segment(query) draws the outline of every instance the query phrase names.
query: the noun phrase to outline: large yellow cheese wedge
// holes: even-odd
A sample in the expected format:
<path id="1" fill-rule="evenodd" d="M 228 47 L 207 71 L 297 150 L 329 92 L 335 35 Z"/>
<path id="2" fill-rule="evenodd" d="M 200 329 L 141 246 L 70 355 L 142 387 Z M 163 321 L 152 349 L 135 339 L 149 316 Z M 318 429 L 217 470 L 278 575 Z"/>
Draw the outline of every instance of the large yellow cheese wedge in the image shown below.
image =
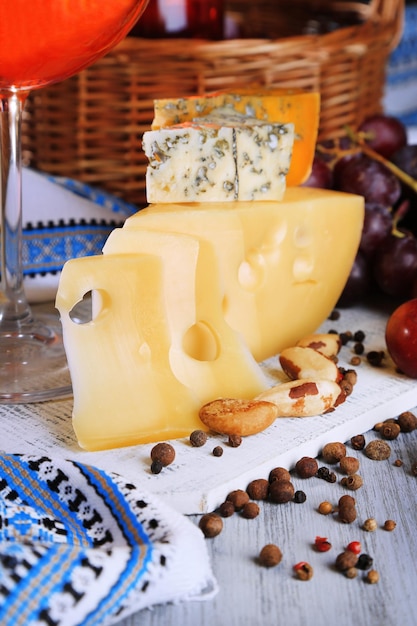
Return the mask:
<path id="1" fill-rule="evenodd" d="M 56 303 L 61 316 L 65 345 L 74 393 L 73 424 L 80 446 L 90 450 L 103 449 L 187 436 L 196 428 L 204 427 L 198 417 L 198 409 L 205 403 L 222 395 L 252 398 L 266 388 L 264 376 L 241 336 L 227 325 L 222 314 L 222 295 L 213 247 L 191 236 L 156 232 L 139 232 L 135 238 L 135 246 L 131 245 L 127 236 L 122 254 L 80 258 L 67 262 L 62 271 Z M 93 293 L 93 320 L 77 324 L 71 312 L 89 291 Z M 203 284 L 196 279 L 200 276 L 207 276 Z"/>
<path id="2" fill-rule="evenodd" d="M 318 132 L 320 112 L 320 95 L 315 92 L 309 92 L 299 89 L 288 89 L 255 87 L 233 91 L 220 91 L 207 94 L 203 96 L 194 96 L 176 99 L 159 99 L 154 101 L 154 119 L 151 128 L 156 129 L 173 125 L 209 115 L 216 109 L 230 108 L 231 113 L 236 112 L 265 121 L 284 124 L 293 122 L 295 130 L 295 140 L 293 148 L 291 163 L 286 181 L 287 186 L 296 186 L 302 184 L 310 174 L 315 151 Z"/>
<path id="3" fill-rule="evenodd" d="M 336 303 L 347 279 L 359 244 L 363 220 L 364 202 L 362 197 L 336 192 L 301 187 L 287 189 L 283 200 L 279 202 L 240 202 L 151 205 L 126 220 L 124 227 L 113 231 L 103 249 L 104 255 L 119 254 L 125 250 L 143 252 L 140 231 L 150 230 L 191 234 L 212 245 L 220 269 L 224 316 L 228 324 L 243 336 L 256 360 L 261 361 L 296 343 L 301 337 L 315 331 L 329 314 Z M 196 273 L 201 295 L 204 294 L 210 279 L 210 270 Z M 178 261 L 176 266 L 181 272 L 181 265 Z"/>

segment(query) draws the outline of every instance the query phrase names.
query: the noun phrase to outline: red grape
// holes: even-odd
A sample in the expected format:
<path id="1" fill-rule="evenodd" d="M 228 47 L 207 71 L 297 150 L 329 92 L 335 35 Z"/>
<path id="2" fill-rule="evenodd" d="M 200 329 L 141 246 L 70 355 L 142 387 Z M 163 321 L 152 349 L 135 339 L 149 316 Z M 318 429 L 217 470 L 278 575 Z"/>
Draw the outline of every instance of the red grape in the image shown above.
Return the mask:
<path id="1" fill-rule="evenodd" d="M 394 235 L 390 235 L 376 255 L 373 267 L 375 279 L 381 290 L 386 294 L 394 297 L 403 298 L 408 298 L 411 292 L 412 287 L 417 274 L 417 239 L 410 233 L 405 233 L 402 237 Z"/>
<path id="2" fill-rule="evenodd" d="M 365 134 L 365 141 L 371 148 L 384 157 L 389 158 L 398 150 L 407 144 L 407 135 L 405 126 L 400 120 L 394 117 L 381 114 L 376 114 L 367 118 L 359 127 L 358 131 Z"/>
<path id="3" fill-rule="evenodd" d="M 316 155 L 313 160 L 312 169 L 309 177 L 303 184 L 303 186 L 310 187 L 326 189 L 332 189 L 332 172 L 328 165 L 320 156 Z"/>
<path id="4" fill-rule="evenodd" d="M 378 249 L 380 249 L 392 231 L 393 225 L 392 215 L 388 208 L 382 205 L 372 204 L 365 204 L 365 211 L 363 227 L 361 236 L 360 249 L 366 257 L 372 257 Z"/>
<path id="5" fill-rule="evenodd" d="M 388 351 L 395 364 L 400 371 L 411 378 L 417 378 L 417 299 L 412 299 L 399 306 L 390 316 L 386 326 L 385 338 Z"/>
<path id="6" fill-rule="evenodd" d="M 358 154 L 351 158 L 345 159 L 337 165 L 337 176 L 335 180 L 338 190 L 363 196 L 366 203 L 375 203 L 383 205 L 387 207 L 391 207 L 399 200 L 401 193 L 401 186 L 398 178 L 382 164 L 363 154 Z"/>
<path id="7" fill-rule="evenodd" d="M 390 160 L 395 164 L 402 170 L 414 178 L 417 178 L 417 145 L 412 145 L 403 146 L 403 147 L 394 153 Z"/>
<path id="8" fill-rule="evenodd" d="M 337 303 L 337 306 L 343 308 L 347 308 L 356 304 L 364 300 L 370 289 L 371 277 L 370 269 L 367 261 L 364 255 L 359 250 L 356 256 L 349 276 L 342 293 Z"/>
<path id="9" fill-rule="evenodd" d="M 399 167 L 404 172 L 416 180 L 417 178 L 417 145 L 407 145 L 395 153 L 391 159 L 393 163 Z M 409 201 L 409 209 L 407 213 L 401 220 L 401 225 L 411 230 L 417 237 L 417 195 L 413 189 L 405 184 L 402 184 L 402 198 Z"/>

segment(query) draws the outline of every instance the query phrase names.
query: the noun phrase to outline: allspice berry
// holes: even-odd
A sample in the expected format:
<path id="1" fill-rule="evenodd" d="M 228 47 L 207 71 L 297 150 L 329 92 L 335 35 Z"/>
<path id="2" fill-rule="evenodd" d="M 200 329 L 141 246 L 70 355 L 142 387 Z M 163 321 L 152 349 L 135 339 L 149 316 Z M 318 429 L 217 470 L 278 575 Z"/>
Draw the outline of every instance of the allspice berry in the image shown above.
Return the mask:
<path id="1" fill-rule="evenodd" d="M 357 516 L 357 512 L 355 506 L 347 505 L 343 506 L 338 506 L 338 518 L 340 522 L 347 524 L 351 524 L 356 520 Z"/>
<path id="2" fill-rule="evenodd" d="M 253 500 L 266 500 L 268 496 L 269 490 L 269 484 L 268 480 L 264 479 L 253 479 L 247 486 L 246 490 L 249 496 Z"/>
<path id="3" fill-rule="evenodd" d="M 401 432 L 408 433 L 414 431 L 417 427 L 417 418 L 411 411 L 406 411 L 400 414 L 397 421 L 400 427 Z"/>
<path id="4" fill-rule="evenodd" d="M 233 503 L 234 506 L 237 511 L 241 510 L 246 503 L 249 502 L 249 496 L 247 492 L 243 490 L 238 489 L 234 490 L 228 494 L 226 500 Z"/>
<path id="5" fill-rule="evenodd" d="M 346 454 L 346 447 L 344 443 L 338 442 L 330 442 L 323 447 L 322 452 L 322 457 L 325 462 L 331 464 L 335 464 L 339 462 Z"/>
<path id="6" fill-rule="evenodd" d="M 315 476 L 318 470 L 318 463 L 316 459 L 311 457 L 305 456 L 298 460 L 295 466 L 295 470 L 297 474 L 301 478 L 309 478 Z"/>
<path id="7" fill-rule="evenodd" d="M 271 483 L 275 481 L 278 481 L 282 480 L 287 481 L 291 481 L 291 475 L 289 471 L 285 468 L 281 467 L 277 467 L 272 469 L 269 475 L 269 482 Z"/>
<path id="8" fill-rule="evenodd" d="M 203 533 L 206 538 L 212 538 L 220 534 L 223 528 L 223 523 L 222 519 L 219 514 L 213 513 L 209 513 L 202 516 L 199 523 L 199 527 Z"/>
<path id="9" fill-rule="evenodd" d="M 393 520 L 389 519 L 384 522 L 384 527 L 383 525 L 384 530 L 388 531 L 390 532 L 394 530 L 396 526 L 396 522 Z"/>
<path id="10" fill-rule="evenodd" d="M 266 544 L 261 550 L 258 558 L 258 562 L 261 566 L 270 568 L 276 566 L 281 562 L 282 558 L 282 553 L 279 547 L 274 544 Z"/>
<path id="11" fill-rule="evenodd" d="M 227 518 L 233 515 L 235 511 L 235 508 L 232 502 L 226 500 L 226 501 L 221 504 L 219 508 L 219 514 L 223 517 Z"/>
<path id="12" fill-rule="evenodd" d="M 235 448 L 239 447 L 242 443 L 242 437 L 239 435 L 235 435 L 231 434 L 228 438 L 228 445 L 233 448 Z"/>
<path id="13" fill-rule="evenodd" d="M 387 422 L 389 423 L 384 423 L 379 431 L 382 437 L 387 440 L 393 440 L 397 438 L 401 431 L 400 425 L 398 423 L 394 422 Z"/>
<path id="14" fill-rule="evenodd" d="M 175 451 L 172 445 L 168 443 L 162 442 L 155 445 L 151 450 L 150 454 L 152 461 L 161 463 L 164 468 L 169 465 L 175 460 Z"/>
<path id="15" fill-rule="evenodd" d="M 356 566 L 358 559 L 358 555 L 348 550 L 346 550 L 338 555 L 335 563 L 336 567 L 339 571 L 344 572 L 347 570 Z"/>
<path id="16" fill-rule="evenodd" d="M 364 451 L 367 457 L 373 460 L 384 460 L 388 459 L 391 453 L 391 448 L 386 441 L 378 440 L 374 440 L 369 442 L 365 448 Z"/>
<path id="17" fill-rule="evenodd" d="M 252 519 L 256 518 L 259 514 L 260 513 L 260 509 L 257 503 L 252 501 L 248 501 L 243 507 L 241 511 L 241 516 L 246 519 Z"/>
<path id="18" fill-rule="evenodd" d="M 190 435 L 190 442 L 193 447 L 202 447 L 206 443 L 208 438 L 207 433 L 201 430 L 194 430 Z"/>
<path id="19" fill-rule="evenodd" d="M 349 524 L 355 521 L 357 517 L 356 507 L 355 506 L 356 502 L 354 497 L 346 494 L 340 497 L 338 503 L 338 518 L 340 522 L 344 523 Z"/>
<path id="20" fill-rule="evenodd" d="M 351 445 L 354 450 L 363 450 L 366 444 L 364 435 L 360 434 L 360 435 L 353 436 L 350 441 Z"/>
<path id="21" fill-rule="evenodd" d="M 339 507 L 348 506 L 354 506 L 356 505 L 356 501 L 354 497 L 350 495 L 346 494 L 339 498 L 338 505 Z"/>
<path id="22" fill-rule="evenodd" d="M 346 456 L 341 459 L 339 464 L 340 468 L 344 473 L 348 475 L 352 475 L 357 473 L 359 469 L 359 461 L 356 457 Z"/>
<path id="23" fill-rule="evenodd" d="M 270 484 L 269 489 L 269 496 L 271 501 L 275 503 L 281 504 L 286 503 L 292 500 L 294 496 L 295 490 L 293 484 L 289 481 L 275 481 Z"/>
<path id="24" fill-rule="evenodd" d="M 341 483 L 345 488 L 349 489 L 354 491 L 359 489 L 363 484 L 363 480 L 359 474 L 355 474 L 342 478 Z"/>

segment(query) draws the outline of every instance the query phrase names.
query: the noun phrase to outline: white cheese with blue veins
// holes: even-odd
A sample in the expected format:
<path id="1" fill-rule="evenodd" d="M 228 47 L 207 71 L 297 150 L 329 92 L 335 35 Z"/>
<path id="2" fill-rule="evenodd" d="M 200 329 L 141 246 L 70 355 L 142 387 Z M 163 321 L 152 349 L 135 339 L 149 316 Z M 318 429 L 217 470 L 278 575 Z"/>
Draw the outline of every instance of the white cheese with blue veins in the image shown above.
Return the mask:
<path id="1" fill-rule="evenodd" d="M 286 186 L 286 176 L 290 165 L 294 136 L 293 124 L 279 124 L 261 121 L 238 114 L 232 116 L 220 109 L 209 116 L 181 124 L 147 132 L 143 136 L 143 148 L 149 161 L 146 176 L 147 199 L 149 203 L 184 202 L 216 202 L 246 200 L 282 200 Z"/>

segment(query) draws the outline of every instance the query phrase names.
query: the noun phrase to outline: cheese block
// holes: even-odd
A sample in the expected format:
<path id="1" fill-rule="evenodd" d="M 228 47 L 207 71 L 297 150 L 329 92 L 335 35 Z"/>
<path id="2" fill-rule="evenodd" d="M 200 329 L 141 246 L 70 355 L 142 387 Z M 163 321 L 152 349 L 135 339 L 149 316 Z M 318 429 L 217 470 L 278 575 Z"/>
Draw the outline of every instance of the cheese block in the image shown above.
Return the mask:
<path id="1" fill-rule="evenodd" d="M 222 296 L 213 247 L 191 236 L 156 232 L 140 232 L 133 253 L 129 253 L 130 244 L 127 237 L 123 253 L 73 259 L 64 265 L 55 302 L 61 316 L 65 345 L 74 393 L 73 426 L 80 445 L 90 451 L 187 436 L 196 428 L 204 428 L 198 417 L 199 407 L 220 395 L 252 398 L 267 387 L 262 371 L 241 336 L 227 325 L 222 314 Z M 77 324 L 71 312 L 78 301 L 91 291 L 93 295 L 92 321 Z"/>
<path id="2" fill-rule="evenodd" d="M 212 202 L 246 200 L 280 200 L 284 194 L 286 175 L 290 165 L 294 134 L 293 125 L 272 124 L 237 114 L 230 116 L 228 111 L 220 108 L 207 117 L 162 129 L 145 132 L 143 136 L 143 148 L 149 160 L 146 177 L 147 202 Z"/>
<path id="3" fill-rule="evenodd" d="M 302 337 L 316 330 L 329 314 L 336 303 L 347 279 L 358 248 L 363 224 L 364 200 L 360 196 L 310 188 L 287 188 L 282 202 L 242 202 L 179 204 L 158 204 L 149 206 L 127 219 L 123 228 L 112 231 L 103 249 L 103 254 L 120 254 L 129 241 L 129 250 L 141 252 L 139 231 L 150 230 L 192 234 L 213 247 L 220 271 L 224 316 L 228 324 L 243 336 L 256 360 L 261 361 L 296 343 Z M 199 275 L 203 292 L 210 272 Z"/>
<path id="4" fill-rule="evenodd" d="M 284 124 L 289 123 L 294 124 L 295 136 L 292 159 L 287 177 L 287 186 L 296 186 L 302 184 L 310 175 L 317 140 L 320 114 L 320 97 L 319 93 L 298 89 L 251 87 L 241 88 L 237 91 L 219 91 L 197 96 L 193 96 L 181 98 L 159 99 L 154 101 L 154 119 L 151 128 L 156 129 L 181 123 L 211 114 L 214 109 L 225 107 L 229 109 L 231 114 L 239 113 L 265 121 Z"/>

